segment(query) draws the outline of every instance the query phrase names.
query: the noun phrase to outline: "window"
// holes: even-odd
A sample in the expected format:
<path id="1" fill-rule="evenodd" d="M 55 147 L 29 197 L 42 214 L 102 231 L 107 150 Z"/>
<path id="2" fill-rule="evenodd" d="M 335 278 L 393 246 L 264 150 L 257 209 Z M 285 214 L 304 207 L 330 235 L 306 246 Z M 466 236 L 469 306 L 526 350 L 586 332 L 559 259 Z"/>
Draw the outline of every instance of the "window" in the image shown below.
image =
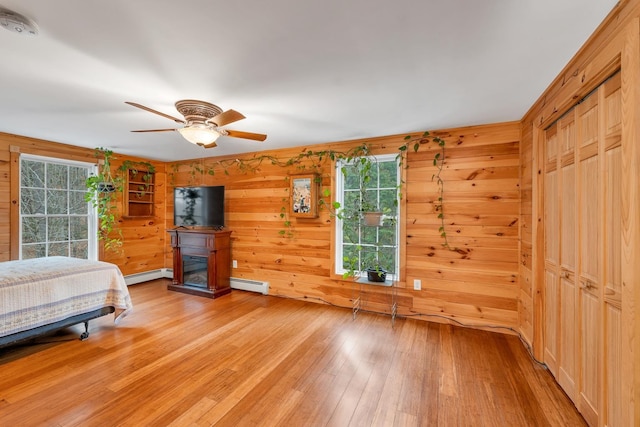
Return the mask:
<path id="1" fill-rule="evenodd" d="M 383 226 L 366 226 L 359 215 L 348 215 L 344 218 L 336 218 L 336 250 L 335 269 L 337 274 L 343 274 L 351 268 L 357 271 L 364 271 L 368 268 L 380 267 L 398 279 L 399 267 L 398 239 L 399 231 L 399 211 L 398 186 L 401 178 L 397 155 L 375 156 L 369 181 L 364 184 L 364 192 L 360 191 L 361 179 L 352 163 L 337 162 L 336 179 L 336 200 L 347 209 L 362 206 L 364 201 L 376 206 L 385 213 Z"/>
<path id="2" fill-rule="evenodd" d="M 20 259 L 24 259 L 54 256 L 68 256 L 87 259 L 97 259 L 96 228 L 95 211 L 85 199 L 86 188 L 85 181 L 95 167 L 91 164 L 53 159 L 26 155 L 22 155 L 20 162 Z"/>

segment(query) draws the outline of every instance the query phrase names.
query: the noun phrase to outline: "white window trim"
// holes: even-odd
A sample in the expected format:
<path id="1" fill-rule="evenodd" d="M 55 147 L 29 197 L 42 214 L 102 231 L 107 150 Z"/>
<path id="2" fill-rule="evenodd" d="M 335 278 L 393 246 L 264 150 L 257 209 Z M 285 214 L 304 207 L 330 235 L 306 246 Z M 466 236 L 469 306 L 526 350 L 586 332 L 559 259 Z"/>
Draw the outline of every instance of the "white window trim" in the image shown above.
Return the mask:
<path id="1" fill-rule="evenodd" d="M 88 167 L 90 174 L 97 174 L 97 166 L 93 163 L 42 156 L 21 153 L 19 164 L 21 169 L 21 160 L 30 160 L 72 166 Z M 89 208 L 88 225 L 88 234 L 89 238 L 88 251 L 88 259 L 93 260 L 98 260 L 98 247 L 97 228 L 98 224 L 97 215 L 97 208 Z M 19 217 L 19 231 L 18 235 L 19 249 L 19 258 L 22 259 L 22 215 L 19 209 L 18 213 Z M 22 185 L 20 180 L 18 184 L 19 194 L 18 200 L 21 200 Z M 20 168 L 20 177 L 22 172 Z"/>
<path id="2" fill-rule="evenodd" d="M 335 274 L 342 275 L 347 271 L 343 267 L 343 220 L 336 216 L 334 225 L 335 229 L 335 239 L 334 244 L 335 246 L 334 269 Z M 353 163 L 341 160 L 335 161 L 335 201 L 339 202 L 342 207 L 344 204 L 344 176 L 342 173 L 342 166 Z M 398 199 L 397 210 L 396 215 L 398 220 L 396 222 L 396 241 L 395 262 L 396 270 L 392 280 L 400 281 L 400 232 L 401 206 L 400 199 Z M 398 158 L 396 154 L 382 154 L 369 156 L 379 162 L 395 161 L 397 165 L 397 183 L 401 182 L 402 176 Z"/>

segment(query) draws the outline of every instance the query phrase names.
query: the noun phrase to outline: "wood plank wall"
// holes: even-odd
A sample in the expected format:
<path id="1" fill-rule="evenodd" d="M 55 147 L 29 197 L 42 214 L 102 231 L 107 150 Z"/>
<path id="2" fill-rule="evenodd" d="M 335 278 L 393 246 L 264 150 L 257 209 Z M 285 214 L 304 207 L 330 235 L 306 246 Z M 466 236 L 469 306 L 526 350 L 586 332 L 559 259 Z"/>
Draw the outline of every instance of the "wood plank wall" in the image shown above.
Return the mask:
<path id="1" fill-rule="evenodd" d="M 521 187 L 520 212 L 520 248 L 519 281 L 520 286 L 519 295 L 519 330 L 524 339 L 530 344 L 533 340 L 534 327 L 533 322 L 533 295 L 532 258 L 534 218 L 532 213 L 533 205 L 533 179 L 534 175 L 533 166 L 532 127 L 522 128 L 520 151 L 520 183 Z"/>
<path id="2" fill-rule="evenodd" d="M 154 217 L 128 218 L 123 218 L 122 214 L 125 210 L 123 205 L 124 197 L 119 197 L 117 205 L 117 211 L 119 215 L 118 226 L 122 233 L 123 244 L 121 250 L 115 251 L 101 251 L 101 259 L 117 264 L 124 275 L 128 275 L 161 269 L 165 267 L 165 256 L 167 236 L 165 224 L 166 198 L 166 182 L 165 163 L 147 160 L 116 153 L 112 162 L 112 170 L 117 170 L 125 160 L 138 161 L 148 161 L 156 167 L 154 182 Z"/>
<path id="3" fill-rule="evenodd" d="M 434 170 L 432 160 L 437 146 L 428 144 L 417 153 L 410 153 L 406 173 L 406 226 L 405 279 L 400 283 L 399 313 L 437 321 L 457 320 L 465 324 L 516 327 L 518 323 L 518 229 L 520 202 L 519 191 L 519 122 L 444 130 L 437 133 L 447 141 L 445 169 L 442 176 L 445 182 L 445 212 L 450 243 L 459 251 L 444 250 L 438 230 L 439 223 L 434 206 L 437 200 L 437 186 L 430 180 Z M 329 212 L 321 210 L 318 219 L 292 219 L 293 238 L 282 237 L 278 232 L 285 229 L 280 213 L 288 198 L 288 174 L 300 173 L 300 168 L 277 166 L 265 161 L 256 172 L 245 173 L 232 166 L 227 169 L 228 176 L 215 165 L 229 158 L 209 158 L 168 164 L 167 227 L 171 227 L 173 218 L 172 185 L 226 185 L 226 227 L 232 231 L 232 258 L 238 262 L 238 269 L 232 269 L 232 277 L 269 281 L 271 294 L 348 306 L 354 294 L 352 284 L 332 274 L 333 266 L 331 243 L 333 224 Z M 404 135 L 386 137 L 258 153 L 286 161 L 304 151 L 332 149 L 343 151 L 363 142 L 369 142 L 377 153 L 396 153 Z M 388 311 L 386 295 L 367 290 L 366 300 L 369 308 L 378 311 Z M 331 166 L 327 161 L 321 171 L 323 190 L 332 188 Z M 422 279 L 422 291 L 413 291 L 413 279 Z M 167 247 L 165 265 L 171 266 L 171 254 Z M 241 158 L 248 159 L 258 154 L 246 154 Z"/>
<path id="4" fill-rule="evenodd" d="M 95 163 L 94 151 L 89 149 L 37 139 L 3 133 L 0 133 L 0 262 L 18 258 L 18 252 L 12 253 L 12 245 L 17 248 L 19 236 L 19 228 L 15 219 L 11 223 L 12 192 L 16 195 L 19 187 L 19 178 L 17 174 L 17 166 L 18 152 L 48 157 Z M 121 251 L 117 253 L 101 251 L 100 258 L 106 261 L 116 263 L 126 275 L 164 268 L 165 233 L 164 220 L 166 187 L 164 162 L 152 162 L 157 168 L 156 180 L 158 191 L 156 196 L 155 217 L 142 219 L 120 219 L 118 225 L 122 229 L 124 245 Z M 126 160 L 138 161 L 143 159 L 117 154 L 112 164 L 113 173 Z M 118 211 L 122 213 L 122 198 L 118 205 Z M 12 176 L 12 156 L 15 163 Z"/>

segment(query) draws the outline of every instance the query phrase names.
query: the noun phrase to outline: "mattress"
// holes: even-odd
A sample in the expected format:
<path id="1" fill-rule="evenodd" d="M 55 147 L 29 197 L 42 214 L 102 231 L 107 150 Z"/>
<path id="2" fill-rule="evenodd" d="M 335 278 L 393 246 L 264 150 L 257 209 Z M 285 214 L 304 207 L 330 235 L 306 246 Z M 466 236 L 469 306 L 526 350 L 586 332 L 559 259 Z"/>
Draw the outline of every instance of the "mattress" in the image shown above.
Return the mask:
<path id="1" fill-rule="evenodd" d="M 9 261 L 0 263 L 0 336 L 8 335 L 60 321 L 67 318 L 111 306 L 115 308 L 114 321 L 117 322 L 132 310 L 132 302 L 123 275 L 116 265 L 100 261 L 93 261 L 64 257 L 49 257 L 18 261 Z"/>

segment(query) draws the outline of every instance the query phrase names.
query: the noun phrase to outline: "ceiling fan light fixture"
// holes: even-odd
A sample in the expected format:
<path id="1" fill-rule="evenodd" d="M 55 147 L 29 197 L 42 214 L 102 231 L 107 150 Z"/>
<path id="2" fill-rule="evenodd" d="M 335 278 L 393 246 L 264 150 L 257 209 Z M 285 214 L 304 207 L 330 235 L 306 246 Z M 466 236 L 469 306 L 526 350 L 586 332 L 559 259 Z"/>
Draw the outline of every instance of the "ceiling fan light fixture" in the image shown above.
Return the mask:
<path id="1" fill-rule="evenodd" d="M 0 8 L 0 27 L 20 35 L 30 35 L 34 36 L 38 34 L 38 27 L 33 21 L 26 17 L 17 13 L 4 9 Z"/>
<path id="2" fill-rule="evenodd" d="M 193 124 L 195 125 L 186 126 L 177 130 L 188 141 L 193 144 L 200 145 L 208 145 L 216 141 L 221 135 L 219 132 L 209 126 L 205 125 Z"/>

